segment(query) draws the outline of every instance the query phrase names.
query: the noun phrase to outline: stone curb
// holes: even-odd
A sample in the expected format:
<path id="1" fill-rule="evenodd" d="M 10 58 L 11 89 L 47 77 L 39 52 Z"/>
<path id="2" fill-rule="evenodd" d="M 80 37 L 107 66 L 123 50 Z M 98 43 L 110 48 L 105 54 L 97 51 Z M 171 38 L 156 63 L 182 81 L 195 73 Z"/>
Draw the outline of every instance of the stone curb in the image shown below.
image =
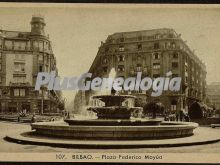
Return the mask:
<path id="1" fill-rule="evenodd" d="M 11 136 L 7 136 L 3 139 L 9 142 L 17 143 L 18 144 L 33 145 L 48 146 L 52 147 L 69 148 L 79 148 L 98 149 L 118 149 L 137 148 L 155 148 L 174 147 L 188 146 L 199 145 L 209 144 L 213 143 L 220 142 L 220 137 L 217 139 L 207 140 L 203 141 L 179 143 L 169 144 L 171 143 L 155 144 L 132 144 L 132 140 L 127 143 L 126 145 L 122 144 L 102 144 L 97 141 L 97 144 L 86 144 L 82 142 L 83 143 L 72 143 L 54 142 L 48 142 L 44 141 L 34 140 L 32 138 L 28 139 L 26 137 L 22 139 L 23 138 L 18 138 Z"/>

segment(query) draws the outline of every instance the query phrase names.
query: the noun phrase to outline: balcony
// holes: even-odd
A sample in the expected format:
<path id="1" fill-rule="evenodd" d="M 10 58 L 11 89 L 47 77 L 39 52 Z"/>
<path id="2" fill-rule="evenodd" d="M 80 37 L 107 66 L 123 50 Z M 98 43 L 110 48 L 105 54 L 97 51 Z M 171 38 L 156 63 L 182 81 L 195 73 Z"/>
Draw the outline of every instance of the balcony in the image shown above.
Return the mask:
<path id="1" fill-rule="evenodd" d="M 20 86 L 18 87 L 30 86 L 30 83 L 28 82 L 9 82 L 9 86 Z"/>

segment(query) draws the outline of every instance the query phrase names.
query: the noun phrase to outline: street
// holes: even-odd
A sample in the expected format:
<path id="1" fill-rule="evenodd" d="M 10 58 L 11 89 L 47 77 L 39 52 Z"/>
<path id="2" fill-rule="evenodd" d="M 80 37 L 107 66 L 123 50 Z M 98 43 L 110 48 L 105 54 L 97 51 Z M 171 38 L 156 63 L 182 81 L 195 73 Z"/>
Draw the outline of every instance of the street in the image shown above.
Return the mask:
<path id="1" fill-rule="evenodd" d="M 38 152 L 42 153 L 43 152 L 77 152 L 84 153 L 89 152 L 93 153 L 102 152 L 114 153 L 118 152 L 127 153 L 220 153 L 220 142 L 216 143 L 203 145 L 195 146 L 176 147 L 166 148 L 155 148 L 125 149 L 104 149 L 106 150 L 100 149 L 90 149 L 70 148 L 60 148 L 44 146 L 28 145 L 17 144 L 8 142 L 3 139 L 7 134 L 14 133 L 14 132 L 22 130 L 27 131 L 31 129 L 29 125 L 30 124 L 25 124 L 0 121 L 0 152 L 26 152 L 31 153 Z M 216 131 L 220 131 L 220 128 L 216 128 L 215 127 Z"/>

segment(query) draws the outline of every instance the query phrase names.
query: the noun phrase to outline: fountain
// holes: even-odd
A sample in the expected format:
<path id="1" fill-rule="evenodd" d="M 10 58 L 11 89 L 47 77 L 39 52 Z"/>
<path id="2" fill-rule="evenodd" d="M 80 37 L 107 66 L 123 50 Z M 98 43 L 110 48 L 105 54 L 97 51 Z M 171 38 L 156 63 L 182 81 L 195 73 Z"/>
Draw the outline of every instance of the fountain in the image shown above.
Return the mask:
<path id="1" fill-rule="evenodd" d="M 92 99 L 95 99 L 103 103 L 95 106 L 91 106 L 87 108 L 88 111 L 96 114 L 96 118 L 88 118 L 88 116 L 84 118 L 65 119 L 64 122 L 58 123 L 50 122 L 52 123 L 35 123 L 31 124 L 32 130 L 36 130 L 33 133 L 36 135 L 58 137 L 66 139 L 67 138 L 75 140 L 78 139 L 85 139 L 102 140 L 106 139 L 111 140 L 126 140 L 133 139 L 131 140 L 144 139 L 161 139 L 183 137 L 189 136 L 193 134 L 193 130 L 199 125 L 197 123 L 183 122 L 165 122 L 158 119 L 134 118 L 132 115 L 134 112 L 141 111 L 142 107 L 127 106 L 129 105 L 123 104 L 129 99 L 133 100 L 137 97 L 130 95 L 123 95 L 117 94 L 117 92 L 113 90 L 105 91 L 105 89 L 102 93 L 98 93 L 98 95 L 92 96 Z M 109 74 L 109 78 L 116 78 L 116 73 L 113 67 Z"/>
<path id="2" fill-rule="evenodd" d="M 67 119 L 63 121 L 67 122 L 70 126 L 78 125 L 95 126 L 93 125 L 110 126 L 122 126 L 147 125 L 159 125 L 161 121 L 156 119 L 152 120 L 136 119 L 131 117 L 133 112 L 137 111 L 141 111 L 143 109 L 140 107 L 133 107 L 123 106 L 122 103 L 127 99 L 135 99 L 135 96 L 129 95 L 96 95 L 98 96 L 93 96 L 93 99 L 97 99 L 103 101 L 105 105 L 102 107 L 98 106 L 90 107 L 86 110 L 91 111 L 92 111 L 97 114 L 97 119 L 87 120 Z"/>
<path id="3" fill-rule="evenodd" d="M 88 118 L 82 119 L 72 118 L 63 121 L 69 125 L 63 124 L 60 125 L 55 123 L 33 123 L 31 126 L 33 130 L 35 130 L 34 134 L 40 135 L 73 139 L 79 139 L 108 140 L 124 140 L 151 139 L 161 139 L 183 137 L 193 135 L 193 131 L 198 125 L 197 123 L 183 122 L 165 122 L 157 119 L 135 118 L 132 117 L 132 112 L 141 109 L 140 107 L 129 107 L 122 104 L 126 99 L 135 99 L 135 96 L 129 95 L 120 95 L 112 94 L 110 95 L 99 95 L 93 96 L 93 99 L 97 99 L 104 102 L 104 106 L 96 106 L 90 107 L 86 110 L 96 113 L 98 117 L 89 119 Z"/>

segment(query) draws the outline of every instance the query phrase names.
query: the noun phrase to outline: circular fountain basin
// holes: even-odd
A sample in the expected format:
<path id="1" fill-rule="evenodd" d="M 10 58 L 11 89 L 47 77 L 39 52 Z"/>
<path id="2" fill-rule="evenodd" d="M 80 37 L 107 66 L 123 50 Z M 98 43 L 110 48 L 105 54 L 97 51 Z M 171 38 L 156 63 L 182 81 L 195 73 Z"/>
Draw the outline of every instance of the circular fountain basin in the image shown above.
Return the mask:
<path id="1" fill-rule="evenodd" d="M 135 122 L 129 121 L 131 122 L 121 120 L 121 121 L 116 122 L 112 120 L 108 121 L 96 120 L 98 121 L 92 120 L 83 120 L 85 121 L 77 120 L 72 121 L 68 120 L 65 120 L 71 124 L 69 125 L 64 122 L 60 123 L 52 122 L 47 122 L 35 123 L 31 124 L 32 129 L 35 130 L 35 134 L 47 136 L 58 137 L 72 139 L 88 139 L 103 140 L 107 139 L 114 140 L 126 140 L 149 139 L 166 139 L 171 138 L 184 137 L 193 135 L 193 131 L 198 125 L 197 123 L 187 122 L 163 122 L 159 125 L 149 125 L 151 121 L 139 121 Z"/>
<path id="2" fill-rule="evenodd" d="M 117 119 L 119 120 L 111 119 L 102 119 L 84 120 L 80 120 L 74 119 L 76 120 L 70 119 L 66 119 L 65 122 L 72 126 L 80 125 L 89 126 L 148 126 L 155 125 L 153 126 L 159 125 L 162 121 L 158 119 L 145 120 L 143 119 L 140 120 L 136 119 Z"/>

